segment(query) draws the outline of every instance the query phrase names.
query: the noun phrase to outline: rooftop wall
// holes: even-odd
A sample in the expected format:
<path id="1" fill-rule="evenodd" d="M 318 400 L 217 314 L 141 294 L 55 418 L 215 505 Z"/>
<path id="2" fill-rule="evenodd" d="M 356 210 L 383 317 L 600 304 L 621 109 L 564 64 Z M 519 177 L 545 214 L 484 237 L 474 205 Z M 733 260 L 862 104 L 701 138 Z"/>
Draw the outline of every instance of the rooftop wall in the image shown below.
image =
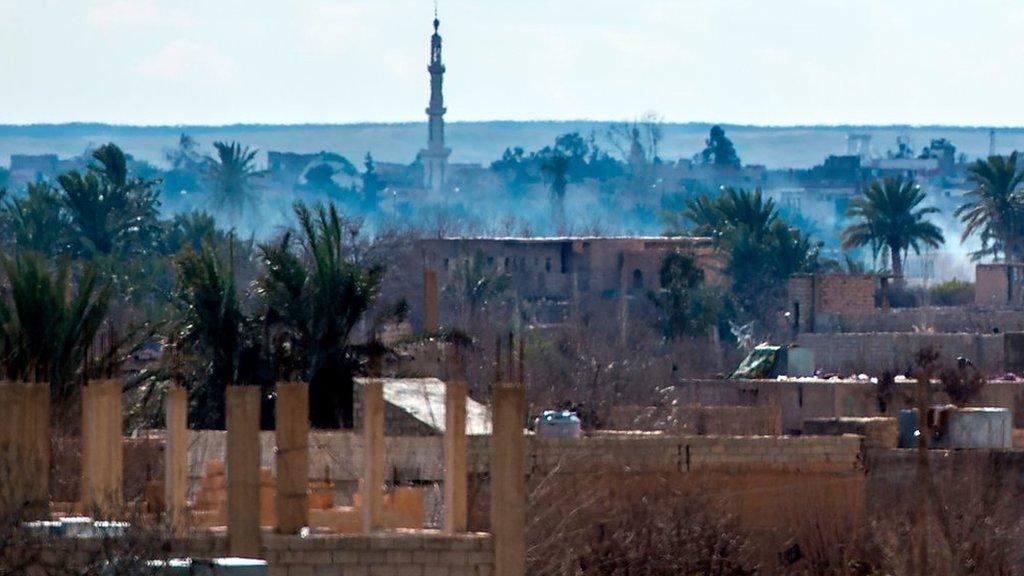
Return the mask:
<path id="1" fill-rule="evenodd" d="M 785 432 L 801 431 L 804 423 L 808 419 L 867 416 L 894 416 L 903 408 L 911 407 L 906 400 L 914 395 L 913 382 L 898 384 L 889 398 L 880 400 L 878 386 L 868 381 L 842 380 L 748 380 L 692 379 L 682 381 L 666 394 L 665 401 L 692 404 L 731 406 L 777 406 L 781 409 L 782 425 Z M 1008 408 L 1014 413 L 1014 427 L 1024 427 L 1024 381 L 990 381 L 968 405 Z M 937 390 L 931 396 L 935 403 L 948 403 L 949 398 Z"/>
<path id="2" fill-rule="evenodd" d="M 996 375 L 1005 371 L 1003 334 L 939 334 L 917 333 L 801 333 L 796 340 L 797 345 L 815 350 L 815 367 L 827 372 L 847 375 L 865 373 L 876 376 L 886 369 L 900 374 L 914 366 L 914 355 L 923 347 L 932 346 L 938 349 L 943 356 L 954 358 L 961 356 L 971 359 L 975 366 L 987 375 Z"/>

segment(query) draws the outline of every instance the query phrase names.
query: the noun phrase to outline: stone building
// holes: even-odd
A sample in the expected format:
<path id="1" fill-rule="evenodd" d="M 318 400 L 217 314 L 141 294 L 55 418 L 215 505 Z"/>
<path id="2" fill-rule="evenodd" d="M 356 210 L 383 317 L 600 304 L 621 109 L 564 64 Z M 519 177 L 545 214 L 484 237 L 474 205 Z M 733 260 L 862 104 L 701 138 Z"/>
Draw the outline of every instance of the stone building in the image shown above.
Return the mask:
<path id="1" fill-rule="evenodd" d="M 523 301 L 544 301 L 556 303 L 595 301 L 618 301 L 620 296 L 642 296 L 658 288 L 658 272 L 663 258 L 670 252 L 681 252 L 692 256 L 705 273 L 706 281 L 711 284 L 721 283 L 723 278 L 717 266 L 712 239 L 700 237 L 543 237 L 539 238 L 449 238 L 420 240 L 418 246 L 424 269 L 435 272 L 439 289 L 443 292 L 454 290 L 468 268 L 475 266 L 485 275 L 507 275 L 516 297 Z"/>

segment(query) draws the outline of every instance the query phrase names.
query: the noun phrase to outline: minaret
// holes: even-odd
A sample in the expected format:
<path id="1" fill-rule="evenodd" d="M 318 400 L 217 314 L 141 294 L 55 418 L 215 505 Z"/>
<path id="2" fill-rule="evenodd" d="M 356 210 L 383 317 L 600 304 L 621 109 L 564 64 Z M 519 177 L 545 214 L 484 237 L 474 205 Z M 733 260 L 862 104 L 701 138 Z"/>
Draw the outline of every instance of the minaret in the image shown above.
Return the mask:
<path id="1" fill-rule="evenodd" d="M 447 160 L 452 150 L 445 147 L 443 115 L 446 111 L 443 100 L 442 86 L 445 67 L 442 62 L 441 45 L 441 37 L 438 32 L 439 21 L 435 10 L 434 32 L 431 38 L 431 53 L 429 67 L 431 92 L 429 106 L 426 110 L 428 117 L 428 146 L 420 152 L 423 165 L 423 186 L 434 199 L 441 199 L 444 186 Z"/>

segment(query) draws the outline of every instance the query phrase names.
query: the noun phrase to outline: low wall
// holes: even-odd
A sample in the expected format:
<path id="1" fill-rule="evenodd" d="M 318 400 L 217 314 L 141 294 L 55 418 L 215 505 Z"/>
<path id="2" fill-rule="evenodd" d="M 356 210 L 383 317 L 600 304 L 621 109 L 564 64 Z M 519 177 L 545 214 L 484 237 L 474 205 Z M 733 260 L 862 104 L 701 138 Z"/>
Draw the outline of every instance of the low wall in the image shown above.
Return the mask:
<path id="1" fill-rule="evenodd" d="M 490 576 L 494 571 L 493 539 L 489 534 L 469 533 L 451 535 L 430 531 L 400 531 L 365 535 L 313 535 L 309 537 L 283 536 L 265 532 L 262 536 L 262 558 L 267 561 L 268 576 L 289 576 L 323 574 L 384 575 Z M 121 562 L 119 568 L 127 572 L 132 567 L 125 565 L 126 558 L 163 559 L 182 557 L 208 558 L 227 556 L 227 539 L 224 534 L 197 533 L 186 539 L 161 539 L 152 535 L 141 538 L 135 535 L 119 538 L 45 538 L 23 544 L 28 574 L 35 568 L 44 574 L 86 571 L 111 560 Z"/>
<path id="2" fill-rule="evenodd" d="M 733 436 L 782 435 L 781 411 L 778 407 L 770 406 L 616 406 L 611 408 L 609 430 L 663 431 L 675 434 L 696 435 L 720 435 Z"/>
<path id="3" fill-rule="evenodd" d="M 818 472 L 841 473 L 859 470 L 861 463 L 861 438 L 857 436 L 767 436 L 745 437 L 713 436 L 670 436 L 634 434 L 615 437 L 597 437 L 577 439 L 534 439 L 529 443 L 526 461 L 530 478 L 558 474 L 592 474 L 618 472 L 642 473 L 771 471 L 776 472 Z"/>
<path id="4" fill-rule="evenodd" d="M 945 357 L 951 359 L 961 356 L 971 359 L 976 367 L 987 375 L 996 375 L 1005 371 L 1003 336 L 994 334 L 853 333 L 804 333 L 797 336 L 796 344 L 814 350 L 815 356 L 815 367 L 826 372 L 847 375 L 864 373 L 875 376 L 886 370 L 902 373 L 914 366 L 914 356 L 921 348 L 934 347 Z"/>
<path id="5" fill-rule="evenodd" d="M 1002 333 L 1024 330 L 1024 311 L 981 309 L 974 307 L 921 307 L 917 308 L 896 308 L 884 313 L 880 310 L 857 314 L 839 314 L 819 313 L 815 318 L 814 332 L 872 333 L 883 332 L 912 333 L 916 330 L 929 330 L 940 333 L 992 334 L 995 328 Z"/>
<path id="6" fill-rule="evenodd" d="M 385 575 L 490 576 L 494 570 L 493 540 L 489 534 L 470 533 L 451 535 L 427 532 L 405 532 L 364 535 L 319 535 L 308 538 L 288 536 L 266 535 L 263 539 L 264 552 L 268 565 L 268 576 L 285 576 L 334 574 L 374 576 Z"/>
<path id="7" fill-rule="evenodd" d="M 783 429 L 787 432 L 802 431 L 804 421 L 815 418 L 896 416 L 901 409 L 911 407 L 909 399 L 914 397 L 914 384 L 910 382 L 897 384 L 890 397 L 879 399 L 879 387 L 869 381 L 849 380 L 753 380 L 691 379 L 682 381 L 664 393 L 664 404 L 698 404 L 710 406 L 776 406 L 780 408 Z M 968 405 L 1008 408 L 1014 413 L 1014 427 L 1024 427 L 1024 381 L 989 381 Z M 949 403 L 949 398 L 934 384 L 932 399 L 935 403 Z"/>

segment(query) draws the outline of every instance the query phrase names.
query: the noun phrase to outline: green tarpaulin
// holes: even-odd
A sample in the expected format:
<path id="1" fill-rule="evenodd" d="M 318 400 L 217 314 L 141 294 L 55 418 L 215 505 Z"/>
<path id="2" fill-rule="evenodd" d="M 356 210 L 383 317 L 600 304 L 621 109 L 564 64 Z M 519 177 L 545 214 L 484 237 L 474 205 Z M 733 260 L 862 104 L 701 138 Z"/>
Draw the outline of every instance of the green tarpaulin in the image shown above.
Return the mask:
<path id="1" fill-rule="evenodd" d="M 755 347 L 734 372 L 730 376 L 731 379 L 761 379 L 771 377 L 779 357 L 779 353 L 782 347 L 763 344 Z"/>

